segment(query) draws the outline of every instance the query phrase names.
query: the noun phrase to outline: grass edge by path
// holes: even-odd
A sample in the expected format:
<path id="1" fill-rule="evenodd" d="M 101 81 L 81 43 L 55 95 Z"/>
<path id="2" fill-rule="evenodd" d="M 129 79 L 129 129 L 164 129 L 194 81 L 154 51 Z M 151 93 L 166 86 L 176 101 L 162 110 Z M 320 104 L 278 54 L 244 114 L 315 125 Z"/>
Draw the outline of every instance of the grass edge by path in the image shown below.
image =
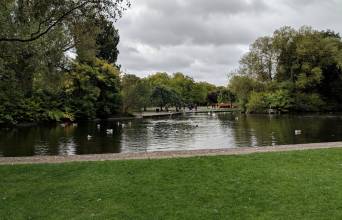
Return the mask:
<path id="1" fill-rule="evenodd" d="M 199 150 L 177 151 L 146 152 L 138 153 L 103 154 L 86 155 L 64 156 L 44 156 L 22 157 L 0 157 L 0 165 L 34 164 L 49 164 L 75 162 L 107 161 L 126 160 L 135 160 L 158 159 L 185 158 L 195 157 L 216 156 L 242 155 L 249 154 L 261 153 L 282 152 L 295 151 L 310 150 L 323 149 L 342 148 L 342 142 L 331 142 L 327 143 L 314 143 L 308 144 L 286 145 L 263 147 L 249 147 L 225 149 L 211 149 Z"/>

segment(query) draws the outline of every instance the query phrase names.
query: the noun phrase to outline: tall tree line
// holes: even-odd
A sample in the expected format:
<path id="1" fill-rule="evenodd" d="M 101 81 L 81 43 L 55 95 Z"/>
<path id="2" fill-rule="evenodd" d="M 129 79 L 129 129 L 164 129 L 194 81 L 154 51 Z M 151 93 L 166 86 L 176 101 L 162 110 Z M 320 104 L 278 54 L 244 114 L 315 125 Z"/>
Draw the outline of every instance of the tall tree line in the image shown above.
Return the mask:
<path id="1" fill-rule="evenodd" d="M 118 111 L 120 83 L 120 72 L 116 64 L 118 53 L 117 46 L 119 42 L 119 35 L 113 24 L 130 5 L 130 1 L 120 0 L 49 0 L 44 1 L 36 0 L 7 0 L 0 3 L 0 109 L 0 124 L 13 124 L 24 122 L 58 120 L 65 117 L 70 119 L 101 116 L 105 117 Z M 71 54 L 76 54 L 76 59 L 70 59 Z"/>
<path id="2" fill-rule="evenodd" d="M 125 0 L 8 0 L 0 2 L 0 125 L 15 124 L 25 122 L 45 122 L 66 120 L 70 121 L 97 118 L 107 118 L 114 115 L 126 114 L 135 111 L 140 111 L 152 106 L 156 106 L 163 110 L 173 106 L 178 108 L 191 105 L 204 105 L 211 103 L 231 101 L 225 88 L 220 88 L 205 82 L 197 83 L 192 78 L 181 73 L 170 75 L 166 73 L 157 73 L 145 78 L 140 78 L 134 75 L 126 75 L 121 73 L 117 60 L 119 52 L 117 47 L 120 39 L 118 30 L 114 26 L 115 20 L 120 18 L 123 11 L 130 7 L 130 2 Z"/>
<path id="3" fill-rule="evenodd" d="M 269 108 L 287 112 L 291 111 L 342 111 L 342 41 L 340 35 L 331 30 L 323 31 L 319 31 L 307 26 L 304 26 L 297 30 L 290 27 L 284 27 L 275 31 L 273 35 L 259 38 L 250 47 L 250 51 L 241 58 L 240 63 L 240 67 L 231 80 L 229 85 L 230 89 L 236 93 L 239 98 L 241 106 L 244 110 L 251 112 L 263 112 Z"/>

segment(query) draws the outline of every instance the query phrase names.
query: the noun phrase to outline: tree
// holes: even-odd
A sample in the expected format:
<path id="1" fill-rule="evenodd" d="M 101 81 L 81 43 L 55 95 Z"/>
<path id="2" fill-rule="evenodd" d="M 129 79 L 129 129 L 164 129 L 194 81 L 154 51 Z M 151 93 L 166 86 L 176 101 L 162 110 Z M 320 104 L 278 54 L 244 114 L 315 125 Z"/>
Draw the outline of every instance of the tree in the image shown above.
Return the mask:
<path id="1" fill-rule="evenodd" d="M 170 83 L 171 79 L 169 75 L 167 73 L 163 72 L 164 73 L 158 72 L 154 74 L 149 76 L 148 79 L 152 86 L 159 86 L 170 87 Z"/>
<path id="2" fill-rule="evenodd" d="M 269 37 L 260 37 L 251 45 L 250 50 L 240 61 L 241 67 L 241 72 L 255 78 L 259 80 L 269 81 L 273 80 L 276 74 L 277 62 L 278 55 L 276 51 L 273 46 L 273 38 Z"/>
<path id="3" fill-rule="evenodd" d="M 152 103 L 160 107 L 160 110 L 163 111 L 163 108 L 168 105 L 172 105 L 176 106 L 177 105 L 181 102 L 180 99 L 180 98 L 176 91 L 173 90 L 163 86 L 157 86 L 152 89 L 151 99 Z"/>
<path id="4" fill-rule="evenodd" d="M 250 78 L 247 76 L 239 76 L 237 75 L 232 78 L 229 83 L 229 90 L 233 92 L 237 97 L 240 103 L 240 107 L 244 112 L 246 110 L 246 106 L 248 102 L 249 97 L 252 92 L 259 92 L 263 90 L 263 85 L 254 79 Z"/>
<path id="5" fill-rule="evenodd" d="M 107 117 L 120 111 L 120 74 L 118 68 L 102 60 L 96 59 L 97 56 L 102 57 L 111 62 L 116 60 L 118 52 L 117 47 L 118 32 L 113 35 L 113 21 L 121 16 L 122 11 L 129 7 L 129 2 L 125 0 L 59 0 L 55 1 L 49 0 L 44 1 L 32 0 L 7 0 L 0 3 L 0 103 L 0 124 L 5 123 L 15 124 L 20 122 L 57 121 L 63 118 L 73 119 L 73 113 L 78 118 Z M 65 53 L 75 48 L 77 55 L 76 60 L 72 59 Z M 107 45 L 105 41 L 111 41 Z"/>
<path id="6" fill-rule="evenodd" d="M 208 103 L 210 104 L 214 104 L 218 103 L 218 95 L 219 95 L 218 91 L 211 91 L 213 92 L 209 92 L 207 96 Z"/>
<path id="7" fill-rule="evenodd" d="M 290 110 L 316 111 L 318 106 L 324 107 L 324 109 L 337 110 L 342 109 L 342 72 L 341 64 L 342 58 L 342 40 L 339 34 L 329 31 L 318 31 L 308 26 L 304 26 L 297 30 L 290 27 L 284 27 L 275 31 L 272 37 L 263 37 L 258 39 L 251 45 L 250 50 L 241 60 L 241 66 L 238 73 L 255 80 L 264 87 L 263 91 L 267 92 L 266 97 L 272 97 L 270 104 L 276 108 Z M 233 78 L 231 82 L 238 95 L 240 101 L 245 104 L 248 103 L 248 94 L 252 91 L 257 92 L 250 85 L 251 80 L 239 78 Z M 259 94 L 254 94 L 253 100 L 256 101 Z M 307 100 L 313 101 L 311 106 Z"/>
<path id="8" fill-rule="evenodd" d="M 194 83 L 192 89 L 191 94 L 191 98 L 192 102 L 197 104 L 198 105 L 207 105 L 207 101 L 208 91 L 207 84 L 205 83 Z"/>
<path id="9" fill-rule="evenodd" d="M 195 84 L 193 79 L 191 77 L 187 76 L 182 73 L 175 73 L 171 79 L 170 80 L 170 87 L 174 89 L 180 96 L 181 97 L 183 102 L 188 104 L 192 104 L 194 101 L 192 95 L 193 93 L 194 95 L 194 88 Z M 198 90 L 200 88 L 196 87 L 198 93 L 202 92 Z"/>
<path id="10" fill-rule="evenodd" d="M 115 64 L 117 60 L 119 54 L 119 50 L 117 49 L 118 43 L 119 45 L 120 37 L 118 31 L 114 26 L 112 22 L 105 19 L 101 19 L 99 23 L 100 25 L 100 32 L 97 37 L 96 40 L 96 45 L 98 46 L 97 51 L 98 49 L 97 54 L 96 56 L 101 59 L 103 59 L 112 64 Z"/>
<path id="11" fill-rule="evenodd" d="M 227 103 L 229 102 L 232 107 L 233 103 L 234 102 L 236 101 L 236 98 L 234 94 L 228 89 L 224 87 L 222 87 L 221 89 L 220 87 L 218 98 L 218 103 Z"/>
<path id="12" fill-rule="evenodd" d="M 74 114 L 76 118 L 86 119 L 89 118 L 95 118 L 96 116 L 104 118 L 119 112 L 120 110 L 121 102 L 119 93 L 120 85 L 120 73 L 118 69 L 102 60 L 96 60 L 94 66 L 91 66 L 87 64 L 75 63 L 71 72 L 66 76 L 65 83 L 65 89 L 67 97 L 67 106 Z"/>
<path id="13" fill-rule="evenodd" d="M 97 53 L 98 53 L 98 47 L 96 38 L 100 34 L 101 30 L 98 25 L 97 23 L 98 23 L 96 19 L 82 19 L 84 20 L 75 21 L 73 25 L 72 26 L 72 31 L 74 43 L 74 45 L 76 49 L 77 58 L 78 62 L 83 63 L 91 64 L 95 61 Z"/>
<path id="14" fill-rule="evenodd" d="M 53 0 L 47 0 L 43 1 L 35 0 L 17 0 L 19 1 L 9 0 L 9 3 L 3 4 L 7 13 L 5 17 L 8 24 L 13 27 L 10 32 L 0 32 L 0 42 L 20 42 L 22 43 L 35 41 L 55 30 L 56 27 L 63 26 L 71 21 L 80 20 L 84 18 L 91 18 L 103 16 L 108 18 L 115 19 L 121 16 L 123 11 L 130 6 L 130 2 L 125 0 L 61 0 L 57 1 Z"/>
<path id="15" fill-rule="evenodd" d="M 151 87 L 147 80 L 143 79 L 141 79 L 138 77 L 134 75 L 125 75 L 122 79 L 122 91 L 121 91 L 123 102 L 123 112 L 128 113 L 126 112 L 137 110 L 141 110 L 143 107 L 145 111 L 147 107 L 150 103 L 151 92 Z"/>

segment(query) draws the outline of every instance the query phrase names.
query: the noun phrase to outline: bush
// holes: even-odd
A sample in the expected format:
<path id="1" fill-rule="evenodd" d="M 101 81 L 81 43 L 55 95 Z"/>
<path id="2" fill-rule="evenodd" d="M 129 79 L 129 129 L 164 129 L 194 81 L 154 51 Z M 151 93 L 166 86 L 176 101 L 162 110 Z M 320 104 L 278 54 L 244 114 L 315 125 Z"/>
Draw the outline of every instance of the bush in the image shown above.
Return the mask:
<path id="1" fill-rule="evenodd" d="M 318 112 L 324 110 L 325 103 L 322 99 L 319 94 L 314 93 L 310 94 L 302 93 L 298 93 L 295 100 L 295 108 L 297 111 L 314 112 Z"/>
<path id="2" fill-rule="evenodd" d="M 286 112 L 290 110 L 293 106 L 293 99 L 290 94 L 291 93 L 286 90 L 278 90 L 274 92 L 265 93 L 267 92 L 258 93 L 256 92 L 252 92 L 248 100 L 248 102 L 246 106 L 247 107 L 247 111 L 251 113 L 261 113 L 266 112 L 267 109 L 275 109 L 281 112 Z"/>
<path id="3" fill-rule="evenodd" d="M 229 86 L 229 90 L 234 94 L 235 94 L 239 101 L 240 107 L 243 111 L 248 110 L 248 109 L 247 105 L 249 101 L 248 101 L 251 97 L 251 93 L 256 92 L 260 92 L 264 91 L 265 87 L 265 85 L 247 76 L 240 76 L 238 75 L 233 77 L 230 81 Z M 256 98 L 258 97 L 254 97 L 252 98 Z"/>
<path id="4" fill-rule="evenodd" d="M 252 113 L 264 113 L 266 109 L 268 109 L 267 95 L 264 93 L 252 92 L 248 100 L 248 102 L 246 106 L 247 110 L 247 112 Z"/>
<path id="5" fill-rule="evenodd" d="M 267 101 L 269 105 L 269 108 L 279 110 L 277 111 L 285 112 L 289 110 L 293 107 L 293 103 L 294 101 L 289 91 L 285 90 L 278 90 L 272 93 L 268 93 L 266 96 Z"/>

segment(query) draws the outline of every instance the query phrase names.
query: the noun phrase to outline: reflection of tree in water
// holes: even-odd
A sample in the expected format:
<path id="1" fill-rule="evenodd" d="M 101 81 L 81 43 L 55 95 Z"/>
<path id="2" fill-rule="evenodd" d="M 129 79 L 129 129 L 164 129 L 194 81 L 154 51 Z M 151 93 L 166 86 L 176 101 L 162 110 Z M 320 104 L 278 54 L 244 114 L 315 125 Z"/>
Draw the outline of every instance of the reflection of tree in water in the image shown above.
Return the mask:
<path id="1" fill-rule="evenodd" d="M 76 127 L 72 126 L 63 127 L 59 125 L 18 128 L 7 130 L 0 130 L 0 151 L 3 156 L 22 156 L 45 155 L 61 155 L 84 154 L 109 153 L 116 153 L 120 152 L 121 144 L 122 128 L 116 125 L 116 122 L 110 122 L 106 123 L 102 123 L 99 131 L 96 123 L 88 123 L 80 124 Z M 109 136 L 106 132 L 107 129 L 113 129 L 113 134 Z M 88 140 L 87 135 L 92 135 L 92 140 Z"/>
<path id="2" fill-rule="evenodd" d="M 170 149 L 170 148 L 179 150 L 184 148 L 184 145 L 190 145 L 195 142 L 194 137 L 196 129 L 196 118 L 191 118 L 182 116 L 166 120 L 150 121 L 148 126 L 149 138 L 149 150 L 166 149 Z"/>
<path id="3" fill-rule="evenodd" d="M 34 150 L 35 142 L 35 141 L 39 135 L 38 129 L 18 128 L 14 128 L 16 129 L 6 130 L 1 130 L 0 133 L 0 153 L 1 151 L 4 156 L 30 156 L 34 155 L 35 149 Z"/>
<path id="4" fill-rule="evenodd" d="M 56 126 L 44 126 L 40 127 L 40 133 L 36 143 L 35 144 L 36 154 L 41 154 L 42 151 L 47 151 L 45 152 L 49 155 L 68 154 L 71 154 L 72 149 L 67 145 L 65 144 L 70 140 L 72 140 L 75 128 L 71 126 L 67 127 L 64 128 L 58 125 Z"/>
<path id="5" fill-rule="evenodd" d="M 300 116 L 282 115 L 278 116 L 270 115 L 242 115 L 237 119 L 229 119 L 236 121 L 232 125 L 234 135 L 239 145 L 243 144 L 246 146 L 265 146 L 287 144 L 293 144 L 306 143 L 319 142 L 338 141 L 338 139 L 342 134 L 342 130 L 341 119 L 337 120 L 339 118 L 333 117 L 315 116 L 311 117 L 305 116 Z M 295 135 L 295 130 L 302 130 L 302 135 Z"/>
<path id="6" fill-rule="evenodd" d="M 239 147 L 244 147 L 253 146 L 253 134 L 251 133 L 251 129 L 249 123 L 249 122 L 245 116 L 240 114 L 234 115 L 236 114 L 232 114 L 229 118 L 230 124 L 232 131 L 233 135 L 235 138 L 235 142 L 238 148 Z"/>
<path id="7" fill-rule="evenodd" d="M 76 147 L 76 154 L 80 155 L 85 154 L 90 154 L 113 153 L 120 153 L 121 151 L 122 127 L 117 125 L 117 121 L 106 121 L 108 122 L 96 123 L 88 123 L 79 125 L 75 131 L 74 136 L 74 140 Z M 113 134 L 107 134 L 108 129 L 113 129 Z M 88 134 L 92 137 L 89 141 Z M 99 128 L 97 127 L 98 123 L 100 126 Z"/>
<path id="8" fill-rule="evenodd" d="M 123 130 L 122 137 L 122 151 L 127 152 L 142 152 L 146 151 L 146 148 L 149 144 L 150 139 L 149 134 L 149 129 L 148 124 L 146 120 L 138 120 L 131 122 L 131 124 Z"/>
<path id="9" fill-rule="evenodd" d="M 124 151 L 142 152 L 146 151 L 162 149 L 166 147 L 178 146 L 179 140 L 189 141 L 193 135 L 193 130 L 196 126 L 194 122 L 187 117 L 178 117 L 171 119 L 144 120 L 132 124 L 132 127 L 124 129 L 123 138 Z"/>
<path id="10" fill-rule="evenodd" d="M 228 113 L 214 116 L 203 115 L 194 115 L 169 119 L 138 120 L 125 123 L 125 127 L 118 126 L 117 121 L 109 122 L 101 122 L 100 130 L 94 122 L 80 124 L 76 127 L 71 126 L 65 127 L 58 125 L 17 128 L 9 130 L 0 129 L 0 156 L 64 155 L 77 154 L 87 154 L 129 152 L 152 150 L 175 149 L 207 148 L 213 146 L 257 146 L 321 142 L 342 141 L 342 118 L 338 116 L 305 115 L 301 116 L 281 115 L 270 116 L 266 115 L 244 115 Z M 302 135 L 295 135 L 295 130 L 302 130 Z M 107 129 L 113 129 L 113 134 L 107 134 Z M 93 136 L 89 141 L 88 135 Z"/>

